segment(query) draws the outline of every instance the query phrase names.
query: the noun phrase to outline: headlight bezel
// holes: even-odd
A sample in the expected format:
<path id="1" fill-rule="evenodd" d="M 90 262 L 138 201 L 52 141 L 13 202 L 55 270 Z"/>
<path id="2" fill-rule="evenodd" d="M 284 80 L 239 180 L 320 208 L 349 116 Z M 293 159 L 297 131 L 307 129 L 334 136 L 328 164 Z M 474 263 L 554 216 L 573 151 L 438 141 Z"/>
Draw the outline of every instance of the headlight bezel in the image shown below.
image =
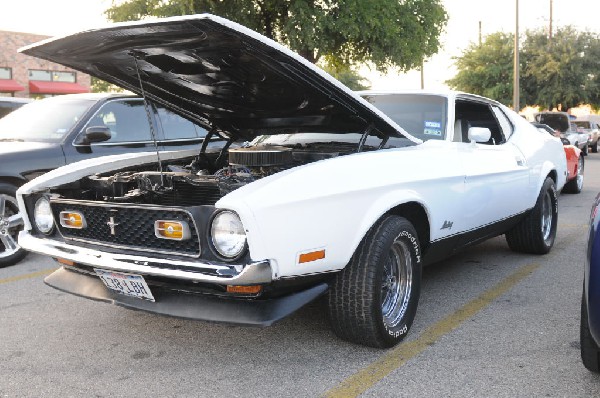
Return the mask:
<path id="1" fill-rule="evenodd" d="M 215 212 L 210 218 L 207 227 L 209 248 L 216 257 L 227 262 L 232 262 L 238 260 L 246 255 L 248 251 L 248 244 L 246 231 L 239 215 L 234 210 L 223 209 Z M 244 236 L 244 241 L 242 247 L 235 253 L 231 255 L 225 254 L 219 246 L 218 242 L 215 242 L 215 221 L 219 217 L 226 215 L 227 214 L 233 215 L 238 221 Z"/>
<path id="2" fill-rule="evenodd" d="M 50 198 L 46 196 L 41 196 L 36 199 L 33 205 L 33 210 L 32 217 L 33 225 L 35 226 L 36 230 L 45 235 L 51 235 L 54 231 L 56 225 L 50 204 Z M 46 202 L 48 213 L 44 215 L 49 219 L 45 221 L 50 221 L 50 226 L 46 228 L 40 226 L 38 214 L 39 207 L 42 202 Z"/>

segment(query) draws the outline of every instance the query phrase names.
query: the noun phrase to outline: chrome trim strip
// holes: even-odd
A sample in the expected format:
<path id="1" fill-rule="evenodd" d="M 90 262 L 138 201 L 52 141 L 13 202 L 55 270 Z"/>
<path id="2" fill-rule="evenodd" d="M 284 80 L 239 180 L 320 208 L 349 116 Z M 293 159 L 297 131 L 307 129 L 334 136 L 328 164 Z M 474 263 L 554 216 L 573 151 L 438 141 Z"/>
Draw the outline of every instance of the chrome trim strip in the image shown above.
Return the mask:
<path id="1" fill-rule="evenodd" d="M 133 204 L 109 203 L 79 200 L 55 199 L 51 199 L 50 202 L 51 207 L 53 203 L 70 204 L 92 207 L 103 207 L 123 209 L 134 208 L 146 210 L 169 211 L 182 212 L 187 214 L 192 221 L 195 230 L 198 237 L 198 252 L 193 254 L 183 253 L 176 251 L 163 251 L 152 248 L 148 248 L 131 245 L 121 245 L 105 242 L 80 238 L 64 236 L 59 227 L 57 230 L 61 237 L 66 240 L 82 242 L 107 247 L 112 247 L 120 249 L 127 249 L 145 252 L 164 254 L 172 254 L 194 258 L 199 258 L 202 253 L 202 248 L 200 242 L 200 232 L 197 226 L 196 221 L 191 213 L 183 208 L 154 206 L 145 206 Z M 54 219 L 54 211 L 53 216 Z"/>
<path id="2" fill-rule="evenodd" d="M 265 284 L 273 281 L 271 263 L 267 260 L 243 264 L 215 264 L 203 261 L 181 261 L 129 255 L 120 255 L 79 247 L 63 242 L 33 236 L 27 231 L 20 231 L 19 236 L 19 245 L 27 250 L 52 257 L 65 259 L 82 264 L 103 269 L 147 275 L 158 276 L 197 282 L 203 282 L 227 285 L 231 284 L 242 285 Z M 160 268 L 148 265 L 150 263 L 159 263 L 166 267 L 170 265 L 193 268 L 195 271 L 189 271 L 169 268 Z M 208 271 L 219 275 L 212 275 L 205 272 Z"/>

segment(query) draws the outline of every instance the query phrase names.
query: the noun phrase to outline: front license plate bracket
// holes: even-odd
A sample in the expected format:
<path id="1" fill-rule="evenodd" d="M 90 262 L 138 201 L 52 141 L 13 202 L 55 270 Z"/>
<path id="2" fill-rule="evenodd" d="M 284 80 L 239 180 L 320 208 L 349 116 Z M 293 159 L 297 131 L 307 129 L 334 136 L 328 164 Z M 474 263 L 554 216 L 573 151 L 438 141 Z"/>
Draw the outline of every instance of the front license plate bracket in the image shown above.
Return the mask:
<path id="1" fill-rule="evenodd" d="M 123 295 L 129 296 L 154 302 L 155 300 L 153 295 L 143 276 L 139 275 L 105 270 L 95 268 L 94 270 L 98 276 L 109 289 Z"/>

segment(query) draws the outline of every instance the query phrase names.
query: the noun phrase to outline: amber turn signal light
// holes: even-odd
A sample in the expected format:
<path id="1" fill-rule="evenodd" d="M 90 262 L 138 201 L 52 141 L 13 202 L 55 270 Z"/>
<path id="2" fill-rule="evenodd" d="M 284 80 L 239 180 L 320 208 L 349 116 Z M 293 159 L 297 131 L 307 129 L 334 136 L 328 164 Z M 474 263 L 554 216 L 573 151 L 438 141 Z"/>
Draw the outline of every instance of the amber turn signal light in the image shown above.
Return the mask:
<path id="1" fill-rule="evenodd" d="M 70 266 L 74 266 L 75 263 L 73 261 L 61 258 L 55 258 L 55 260 L 59 263 Z"/>
<path id="2" fill-rule="evenodd" d="M 62 211 L 59 215 L 60 225 L 66 228 L 79 229 L 87 228 L 87 224 L 85 218 L 82 213 L 75 211 Z"/>
<path id="3" fill-rule="evenodd" d="M 298 262 L 303 263 L 310 262 L 326 258 L 325 257 L 325 249 L 321 250 L 300 254 Z"/>
<path id="4" fill-rule="evenodd" d="M 191 236 L 190 229 L 187 223 L 182 221 L 158 220 L 155 223 L 155 233 L 156 237 L 163 239 L 181 240 L 185 240 L 190 239 Z"/>
<path id="5" fill-rule="evenodd" d="M 249 294 L 256 294 L 261 292 L 262 290 L 262 286 L 260 285 L 241 286 L 237 285 L 227 285 L 227 291 L 228 293 Z"/>

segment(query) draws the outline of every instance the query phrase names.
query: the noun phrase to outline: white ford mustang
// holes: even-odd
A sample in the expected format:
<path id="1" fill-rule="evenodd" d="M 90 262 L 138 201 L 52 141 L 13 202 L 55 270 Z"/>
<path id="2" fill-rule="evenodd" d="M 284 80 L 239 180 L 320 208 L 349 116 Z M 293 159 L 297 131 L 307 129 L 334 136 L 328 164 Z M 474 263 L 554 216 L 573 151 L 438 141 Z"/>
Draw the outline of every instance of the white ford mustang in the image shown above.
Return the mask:
<path id="1" fill-rule="evenodd" d="M 561 141 L 536 129 L 507 107 L 485 98 L 462 93 L 354 93 L 304 59 L 272 41 L 237 24 L 208 14 L 151 21 L 121 24 L 38 43 L 21 50 L 30 55 L 57 62 L 121 86 L 145 97 L 150 108 L 156 102 L 210 129 L 206 141 L 219 136 L 227 142 L 216 151 L 206 144 L 195 153 L 161 152 L 113 156 L 75 163 L 52 171 L 23 186 L 17 194 L 21 212 L 27 216 L 18 242 L 25 249 L 54 257 L 63 266 L 45 280 L 48 285 L 84 297 L 171 316 L 248 325 L 269 325 L 323 294 L 328 294 L 329 313 L 335 333 L 346 340 L 377 347 L 393 346 L 405 336 L 413 321 L 419 300 L 422 266 L 442 259 L 467 246 L 504 233 L 512 250 L 544 255 L 553 247 L 557 226 L 557 194 L 566 182 L 566 161 Z M 111 131 L 99 124 L 87 131 L 91 142 L 101 142 Z M 152 121 L 156 134 L 162 134 L 162 126 Z"/>

